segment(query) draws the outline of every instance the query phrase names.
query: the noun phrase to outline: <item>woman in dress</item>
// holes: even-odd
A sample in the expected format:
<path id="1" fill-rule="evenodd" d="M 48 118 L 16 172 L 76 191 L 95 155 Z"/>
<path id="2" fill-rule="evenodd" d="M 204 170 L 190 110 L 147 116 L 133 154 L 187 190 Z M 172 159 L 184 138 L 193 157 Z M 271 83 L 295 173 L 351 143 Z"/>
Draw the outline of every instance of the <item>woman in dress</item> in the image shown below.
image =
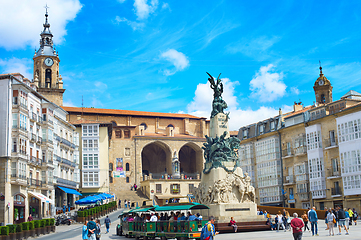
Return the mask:
<path id="1" fill-rule="evenodd" d="M 310 230 L 308 226 L 309 219 L 308 218 L 306 211 L 304 211 L 304 213 L 301 217 L 304 223 L 304 231 L 306 231 L 306 227 L 310 233 Z"/>

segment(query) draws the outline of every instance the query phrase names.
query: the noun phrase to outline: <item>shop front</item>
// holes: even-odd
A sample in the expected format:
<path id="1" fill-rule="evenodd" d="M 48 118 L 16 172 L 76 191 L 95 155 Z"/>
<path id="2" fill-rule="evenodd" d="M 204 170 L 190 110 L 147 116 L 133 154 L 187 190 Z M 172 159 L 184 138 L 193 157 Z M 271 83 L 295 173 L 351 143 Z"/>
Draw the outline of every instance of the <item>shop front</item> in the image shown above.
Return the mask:
<path id="1" fill-rule="evenodd" d="M 24 222 L 25 222 L 25 197 L 20 194 L 16 194 L 18 195 L 14 195 L 14 215 L 13 213 L 14 219 L 14 223 L 17 224 Z"/>
<path id="2" fill-rule="evenodd" d="M 29 214 L 32 214 L 32 217 L 35 219 L 40 219 L 49 215 L 49 214 L 46 209 L 46 205 L 49 204 L 49 209 L 51 209 L 51 204 L 54 204 L 53 200 L 40 193 L 34 192 L 30 192 L 29 190 Z"/>

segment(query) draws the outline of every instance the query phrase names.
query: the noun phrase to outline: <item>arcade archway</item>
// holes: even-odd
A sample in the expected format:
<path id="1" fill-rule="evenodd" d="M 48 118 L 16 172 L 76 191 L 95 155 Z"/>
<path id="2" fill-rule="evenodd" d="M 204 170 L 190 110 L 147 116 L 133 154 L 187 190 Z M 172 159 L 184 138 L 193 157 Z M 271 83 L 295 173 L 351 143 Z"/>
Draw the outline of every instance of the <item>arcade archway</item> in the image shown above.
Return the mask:
<path id="1" fill-rule="evenodd" d="M 148 175 L 149 177 L 150 172 L 153 176 L 153 178 L 161 178 L 162 175 L 167 174 L 172 174 L 171 163 L 171 151 L 168 145 L 160 141 L 156 141 L 145 146 L 142 151 L 142 169 L 143 175 Z"/>
<path id="2" fill-rule="evenodd" d="M 185 176 L 194 178 L 197 173 L 199 174 L 202 172 L 203 168 L 203 162 L 202 149 L 197 145 L 193 143 L 187 143 L 180 149 L 179 154 L 180 169 L 181 173 Z"/>

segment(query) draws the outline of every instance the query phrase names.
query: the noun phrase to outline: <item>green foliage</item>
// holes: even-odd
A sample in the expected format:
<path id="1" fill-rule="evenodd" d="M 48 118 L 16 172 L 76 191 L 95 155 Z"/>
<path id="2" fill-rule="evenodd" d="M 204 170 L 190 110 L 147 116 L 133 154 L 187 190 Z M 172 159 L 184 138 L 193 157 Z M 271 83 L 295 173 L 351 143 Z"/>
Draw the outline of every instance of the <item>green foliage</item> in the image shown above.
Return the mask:
<path id="1" fill-rule="evenodd" d="M 50 219 L 45 219 L 45 226 L 50 226 Z"/>
<path id="2" fill-rule="evenodd" d="M 22 232 L 22 224 L 16 224 L 16 232 Z"/>
<path id="3" fill-rule="evenodd" d="M 33 221 L 34 223 L 34 228 L 40 228 L 40 220 L 35 220 Z"/>
<path id="4" fill-rule="evenodd" d="M 34 221 L 30 221 L 29 223 L 28 221 L 29 226 L 29 230 L 33 230 L 34 228 Z"/>
<path id="5" fill-rule="evenodd" d="M 7 226 L 1 226 L 0 229 L 0 235 L 9 235 L 9 227 Z"/>
<path id="6" fill-rule="evenodd" d="M 16 233 L 16 225 L 14 224 L 12 225 L 7 225 L 9 228 L 9 233 Z"/>
<path id="7" fill-rule="evenodd" d="M 50 218 L 49 221 L 49 226 L 54 226 L 55 224 L 55 219 L 54 218 Z"/>
<path id="8" fill-rule="evenodd" d="M 22 230 L 25 231 L 29 230 L 29 222 L 23 222 L 22 224 L 21 222 L 22 228 Z"/>
<path id="9" fill-rule="evenodd" d="M 40 222 L 39 226 L 40 224 L 40 228 L 42 228 L 46 226 L 46 224 L 45 226 L 46 222 L 45 219 L 41 219 L 43 220 L 39 220 Z"/>

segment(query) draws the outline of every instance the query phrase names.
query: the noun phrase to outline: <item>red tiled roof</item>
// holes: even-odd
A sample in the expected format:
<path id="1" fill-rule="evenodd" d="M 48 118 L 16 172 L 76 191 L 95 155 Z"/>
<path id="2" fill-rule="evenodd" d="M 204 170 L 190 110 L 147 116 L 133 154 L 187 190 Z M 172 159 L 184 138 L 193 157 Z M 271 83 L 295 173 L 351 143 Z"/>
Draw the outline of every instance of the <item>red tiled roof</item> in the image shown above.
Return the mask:
<path id="1" fill-rule="evenodd" d="M 288 118 L 295 115 L 305 112 L 308 110 L 309 110 L 315 106 L 309 106 L 307 107 L 306 107 L 301 110 L 294 112 L 290 112 L 285 114 L 285 118 Z"/>
<path id="2" fill-rule="evenodd" d="M 111 124 L 113 123 L 106 122 L 95 120 L 88 120 L 84 119 L 81 119 L 77 120 L 68 122 L 74 125 L 85 124 L 90 124 L 94 123 L 101 124 Z"/>
<path id="3" fill-rule="evenodd" d="M 127 110 L 109 109 L 91 108 L 69 107 L 62 106 L 62 108 L 66 111 L 70 113 L 91 113 L 95 114 L 114 115 L 121 115 L 151 117 L 158 117 L 179 118 L 183 118 L 200 119 L 204 119 L 206 118 L 198 117 L 189 114 L 167 113 L 154 112 L 136 111 Z"/>

